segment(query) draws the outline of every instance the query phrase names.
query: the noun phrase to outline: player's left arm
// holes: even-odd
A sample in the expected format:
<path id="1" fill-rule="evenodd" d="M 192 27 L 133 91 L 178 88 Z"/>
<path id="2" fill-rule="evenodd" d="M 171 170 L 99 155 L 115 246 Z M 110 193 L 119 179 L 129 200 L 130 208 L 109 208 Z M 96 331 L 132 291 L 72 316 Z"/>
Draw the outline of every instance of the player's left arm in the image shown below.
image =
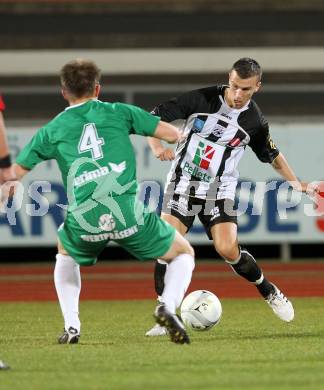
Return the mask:
<path id="1" fill-rule="evenodd" d="M 280 152 L 277 157 L 273 160 L 271 164 L 275 171 L 283 177 L 287 181 L 288 181 L 293 188 L 295 190 L 306 193 L 311 196 L 314 196 L 320 192 L 319 187 L 317 184 L 299 181 L 291 167 L 289 165 L 284 155 Z"/>
<path id="2" fill-rule="evenodd" d="M 249 146 L 253 149 L 259 160 L 265 163 L 270 163 L 274 170 L 283 178 L 290 183 L 294 190 L 306 193 L 311 196 L 313 196 L 320 192 L 318 185 L 313 183 L 301 182 L 296 176 L 293 170 L 289 165 L 284 155 L 280 152 L 270 136 L 269 127 L 267 120 L 263 116 L 260 111 L 257 111 L 259 118 L 259 123 L 256 131 L 250 142 Z"/>

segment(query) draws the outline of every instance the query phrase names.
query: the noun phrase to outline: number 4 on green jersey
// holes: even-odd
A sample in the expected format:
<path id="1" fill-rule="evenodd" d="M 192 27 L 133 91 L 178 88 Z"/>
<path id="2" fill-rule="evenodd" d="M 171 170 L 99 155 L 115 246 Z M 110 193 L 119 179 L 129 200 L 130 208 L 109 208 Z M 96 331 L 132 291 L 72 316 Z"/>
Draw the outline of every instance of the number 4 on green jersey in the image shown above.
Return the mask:
<path id="1" fill-rule="evenodd" d="M 102 147 L 105 143 L 104 139 L 99 137 L 96 127 L 94 123 L 90 123 L 84 125 L 83 131 L 80 139 L 78 147 L 79 153 L 83 153 L 91 150 L 92 158 L 93 160 L 97 160 L 103 157 Z"/>

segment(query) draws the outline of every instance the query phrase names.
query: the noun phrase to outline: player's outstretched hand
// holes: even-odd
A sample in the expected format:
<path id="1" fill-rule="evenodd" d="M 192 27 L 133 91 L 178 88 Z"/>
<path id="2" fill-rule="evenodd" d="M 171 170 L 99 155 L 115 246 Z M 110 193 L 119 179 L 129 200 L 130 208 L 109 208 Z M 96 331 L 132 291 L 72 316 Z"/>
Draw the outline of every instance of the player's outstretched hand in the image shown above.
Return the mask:
<path id="1" fill-rule="evenodd" d="M 174 160 L 175 156 L 173 149 L 168 148 L 164 148 L 155 153 L 156 158 L 157 158 L 161 161 L 170 161 Z"/>
<path id="2" fill-rule="evenodd" d="M 312 198 L 316 197 L 317 194 L 320 194 L 320 187 L 319 183 L 311 182 L 313 183 L 301 182 L 301 191 L 305 193 L 310 197 Z"/>

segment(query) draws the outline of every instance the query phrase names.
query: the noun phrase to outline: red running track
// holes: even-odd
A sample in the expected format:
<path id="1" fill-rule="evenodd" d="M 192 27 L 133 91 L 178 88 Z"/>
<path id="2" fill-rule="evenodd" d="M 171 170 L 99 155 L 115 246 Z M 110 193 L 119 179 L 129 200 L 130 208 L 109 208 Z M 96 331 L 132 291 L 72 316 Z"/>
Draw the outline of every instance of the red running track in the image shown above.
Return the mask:
<path id="1" fill-rule="evenodd" d="M 111 262 L 98 264 L 94 267 L 82 268 L 82 287 L 81 300 L 108 300 L 151 299 L 155 298 L 153 279 L 153 262 L 146 263 L 134 262 Z M 0 269 L 0 301 L 6 302 L 15 301 L 48 301 L 57 300 L 53 280 L 53 274 L 54 264 L 7 265 L 1 264 Z M 324 296 L 324 262 L 293 262 L 288 264 L 269 262 L 259 262 L 266 276 L 283 290 L 288 297 L 317 296 Z M 212 291 L 222 298 L 242 298 L 259 297 L 257 290 L 249 283 L 234 274 L 228 266 L 220 262 L 197 262 L 192 282 L 189 291 L 204 289 Z"/>

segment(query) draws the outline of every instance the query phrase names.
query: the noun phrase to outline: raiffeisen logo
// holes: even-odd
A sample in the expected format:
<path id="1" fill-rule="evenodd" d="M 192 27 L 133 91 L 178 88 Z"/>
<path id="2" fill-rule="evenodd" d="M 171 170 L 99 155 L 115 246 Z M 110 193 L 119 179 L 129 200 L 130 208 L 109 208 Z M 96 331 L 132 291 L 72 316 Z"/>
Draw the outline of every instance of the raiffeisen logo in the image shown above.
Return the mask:
<path id="1" fill-rule="evenodd" d="M 206 171 L 207 171 L 209 167 L 215 152 L 214 148 L 208 145 L 206 145 L 202 142 L 199 142 L 197 149 L 196 148 L 194 157 L 192 161 L 194 165 L 192 165 L 186 160 L 182 166 L 182 169 L 190 174 L 190 175 L 208 183 L 212 181 L 212 176 L 208 175 Z"/>
<path id="2" fill-rule="evenodd" d="M 208 169 L 214 154 L 215 150 L 214 148 L 208 145 L 206 147 L 203 142 L 199 142 L 198 146 L 195 152 L 195 155 L 192 162 L 199 167 L 206 170 Z"/>

